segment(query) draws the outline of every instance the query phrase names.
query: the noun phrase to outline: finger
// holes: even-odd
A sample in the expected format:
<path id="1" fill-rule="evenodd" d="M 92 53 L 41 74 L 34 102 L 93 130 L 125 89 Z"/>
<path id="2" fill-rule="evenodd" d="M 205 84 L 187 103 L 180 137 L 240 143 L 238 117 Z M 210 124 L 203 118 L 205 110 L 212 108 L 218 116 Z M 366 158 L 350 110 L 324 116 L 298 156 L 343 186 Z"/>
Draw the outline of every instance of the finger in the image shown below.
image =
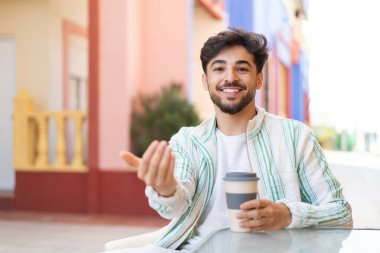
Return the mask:
<path id="1" fill-rule="evenodd" d="M 250 228 L 250 232 L 255 232 L 269 230 L 267 226 L 265 225 L 261 226 L 255 227 Z"/>
<path id="2" fill-rule="evenodd" d="M 261 211 L 260 210 L 262 209 L 251 209 L 247 211 L 241 211 L 236 214 L 236 217 L 239 219 L 248 220 L 253 219 L 257 219 L 262 217 Z"/>
<path id="3" fill-rule="evenodd" d="M 170 161 L 169 170 L 166 176 L 166 181 L 170 181 L 174 179 L 176 177 L 174 177 L 175 161 L 175 156 L 171 151 L 170 153 Z"/>
<path id="4" fill-rule="evenodd" d="M 156 185 L 160 185 L 165 183 L 166 181 L 166 176 L 167 174 L 170 170 L 171 153 L 170 147 L 168 146 L 166 146 L 162 159 L 160 163 L 159 168 L 157 172 L 156 181 Z"/>
<path id="5" fill-rule="evenodd" d="M 260 200 L 254 199 L 255 200 L 251 200 L 247 201 L 240 205 L 240 208 L 244 210 L 248 210 L 258 208 L 260 205 Z"/>
<path id="6" fill-rule="evenodd" d="M 269 201 L 270 200 L 262 200 L 254 199 L 256 200 L 251 200 L 247 201 L 242 204 L 241 204 L 240 208 L 244 210 L 246 210 L 258 208 L 263 208 L 273 202 Z"/>
<path id="7" fill-rule="evenodd" d="M 160 161 L 162 160 L 165 149 L 167 145 L 167 142 L 165 141 L 161 141 L 158 145 L 150 161 L 148 170 L 145 176 L 145 180 L 146 184 L 155 187 L 156 177 L 157 173 L 159 169 Z"/>
<path id="8" fill-rule="evenodd" d="M 269 223 L 269 219 L 263 218 L 259 218 L 261 219 L 254 219 L 244 220 L 240 222 L 240 226 L 244 228 L 255 229 L 266 227 L 267 227 Z"/>
<path id="9" fill-rule="evenodd" d="M 280 227 L 276 227 L 273 223 L 273 219 L 259 219 L 262 220 L 261 223 L 262 225 L 251 227 L 250 228 L 251 232 L 267 230 L 275 230 L 280 229 Z"/>
<path id="10" fill-rule="evenodd" d="M 139 165 L 142 159 L 136 156 L 130 152 L 126 151 L 121 151 L 120 153 L 120 157 L 126 162 L 127 166 L 127 170 L 135 172 L 137 172 Z"/>
<path id="11" fill-rule="evenodd" d="M 151 159 L 159 143 L 156 139 L 155 141 L 154 141 L 150 144 L 144 153 L 141 160 L 140 164 L 138 168 L 138 178 L 142 179 L 143 181 L 145 178 L 145 176 L 148 170 Z"/>

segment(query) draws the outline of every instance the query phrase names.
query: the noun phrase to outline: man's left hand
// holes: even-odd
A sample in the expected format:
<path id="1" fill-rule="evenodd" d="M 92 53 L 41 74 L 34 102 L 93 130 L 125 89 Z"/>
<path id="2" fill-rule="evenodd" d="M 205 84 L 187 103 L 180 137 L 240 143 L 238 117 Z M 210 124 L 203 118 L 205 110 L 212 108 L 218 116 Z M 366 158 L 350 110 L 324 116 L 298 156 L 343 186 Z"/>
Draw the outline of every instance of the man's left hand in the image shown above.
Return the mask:
<path id="1" fill-rule="evenodd" d="M 251 232 L 255 231 L 266 230 L 274 230 L 283 228 L 290 224 L 291 220 L 291 214 L 288 208 L 283 204 L 277 204 L 269 200 L 251 200 L 242 204 L 240 207 L 242 210 L 237 214 L 237 218 L 241 219 L 240 227 L 245 228 L 249 228 Z"/>

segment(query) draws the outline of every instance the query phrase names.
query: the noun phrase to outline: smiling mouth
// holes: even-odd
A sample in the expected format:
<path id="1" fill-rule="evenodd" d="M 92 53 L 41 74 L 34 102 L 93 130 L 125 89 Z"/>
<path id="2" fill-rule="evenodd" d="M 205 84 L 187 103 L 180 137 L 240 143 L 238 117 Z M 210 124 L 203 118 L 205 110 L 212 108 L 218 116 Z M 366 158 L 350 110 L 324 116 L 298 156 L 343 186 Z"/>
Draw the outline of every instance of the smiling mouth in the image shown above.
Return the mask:
<path id="1" fill-rule="evenodd" d="M 222 93 L 234 94 L 238 93 L 244 90 L 246 90 L 246 87 L 242 85 L 238 84 L 234 84 L 231 83 L 227 84 L 226 84 L 218 88 L 218 90 L 224 92 Z"/>
<path id="2" fill-rule="evenodd" d="M 224 83 L 226 84 L 219 86 L 221 87 L 217 87 L 217 91 L 218 90 L 224 93 L 233 94 L 238 93 L 242 91 L 248 89 L 245 86 L 238 83 Z"/>
<path id="3" fill-rule="evenodd" d="M 237 93 L 243 90 L 242 88 L 235 88 L 227 87 L 229 88 L 224 88 L 220 89 L 222 92 L 227 93 Z"/>

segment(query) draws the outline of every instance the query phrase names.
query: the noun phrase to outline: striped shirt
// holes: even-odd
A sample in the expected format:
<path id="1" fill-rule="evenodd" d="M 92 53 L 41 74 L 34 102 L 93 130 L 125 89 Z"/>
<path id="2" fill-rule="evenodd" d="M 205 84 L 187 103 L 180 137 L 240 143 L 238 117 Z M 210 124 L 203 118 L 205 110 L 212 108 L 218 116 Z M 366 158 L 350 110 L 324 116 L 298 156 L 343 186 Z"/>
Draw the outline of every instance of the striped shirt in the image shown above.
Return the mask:
<path id="1" fill-rule="evenodd" d="M 310 128 L 298 121 L 283 118 L 269 113 L 261 108 L 257 108 L 257 115 L 248 122 L 246 134 L 248 153 L 251 169 L 259 176 L 258 193 L 261 199 L 267 199 L 277 203 L 283 203 L 290 209 L 292 220 L 288 227 L 293 228 L 305 227 L 317 225 L 324 226 L 340 226 L 352 224 L 352 218 L 351 207 L 342 194 L 342 187 L 332 174 L 329 168 L 322 150 Z M 150 206 L 154 209 L 163 217 L 171 220 L 162 236 L 155 244 L 162 247 L 175 249 L 188 238 L 192 236 L 198 221 L 205 209 L 210 198 L 216 178 L 216 118 L 214 117 L 205 121 L 197 127 L 185 127 L 172 137 L 170 144 L 176 159 L 175 166 L 175 173 L 178 183 L 175 195 L 167 198 L 160 196 L 148 185 L 146 191 Z"/>

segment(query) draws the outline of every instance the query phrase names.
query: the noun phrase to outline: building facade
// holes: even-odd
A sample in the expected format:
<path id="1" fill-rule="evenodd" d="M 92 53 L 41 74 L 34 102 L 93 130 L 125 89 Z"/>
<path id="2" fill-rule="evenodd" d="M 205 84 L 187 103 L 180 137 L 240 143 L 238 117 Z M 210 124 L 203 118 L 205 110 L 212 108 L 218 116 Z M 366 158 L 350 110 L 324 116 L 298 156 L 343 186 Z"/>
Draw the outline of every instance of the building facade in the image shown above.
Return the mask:
<path id="1" fill-rule="evenodd" d="M 13 110 L 18 112 L 14 125 L 15 138 L 10 145 L 14 145 L 13 157 L 14 163 L 0 170 L 14 171 L 14 183 L 10 177 L 3 188 L 14 193 L 5 206 L 21 210 L 53 211 L 139 215 L 155 215 L 148 205 L 144 193 L 144 186 L 132 172 L 127 172 L 118 155 L 121 150 L 129 149 L 131 144 L 130 130 L 133 101 L 141 94 L 154 94 L 174 82 L 183 84 L 184 94 L 195 106 L 203 119 L 213 114 L 213 106 L 201 83 L 202 70 L 199 58 L 200 49 L 206 39 L 229 26 L 238 27 L 265 34 L 270 40 L 271 56 L 265 70 L 265 86 L 257 95 L 257 101 L 270 112 L 308 122 L 307 48 L 302 36 L 301 21 L 306 15 L 305 1 L 255 0 L 165 0 L 165 4 L 157 0 L 106 0 L 76 1 L 77 6 L 62 0 L 0 1 L 0 18 L 7 12 L 26 17 L 38 17 L 42 22 L 29 24 L 31 28 L 11 26 L 9 22 L 0 22 L 0 38 L 5 34 L 14 36 L 16 55 L 15 83 L 12 88 L 15 97 Z M 42 63 L 33 65 L 33 59 Z M 45 114 L 35 112 L 42 110 Z"/>

